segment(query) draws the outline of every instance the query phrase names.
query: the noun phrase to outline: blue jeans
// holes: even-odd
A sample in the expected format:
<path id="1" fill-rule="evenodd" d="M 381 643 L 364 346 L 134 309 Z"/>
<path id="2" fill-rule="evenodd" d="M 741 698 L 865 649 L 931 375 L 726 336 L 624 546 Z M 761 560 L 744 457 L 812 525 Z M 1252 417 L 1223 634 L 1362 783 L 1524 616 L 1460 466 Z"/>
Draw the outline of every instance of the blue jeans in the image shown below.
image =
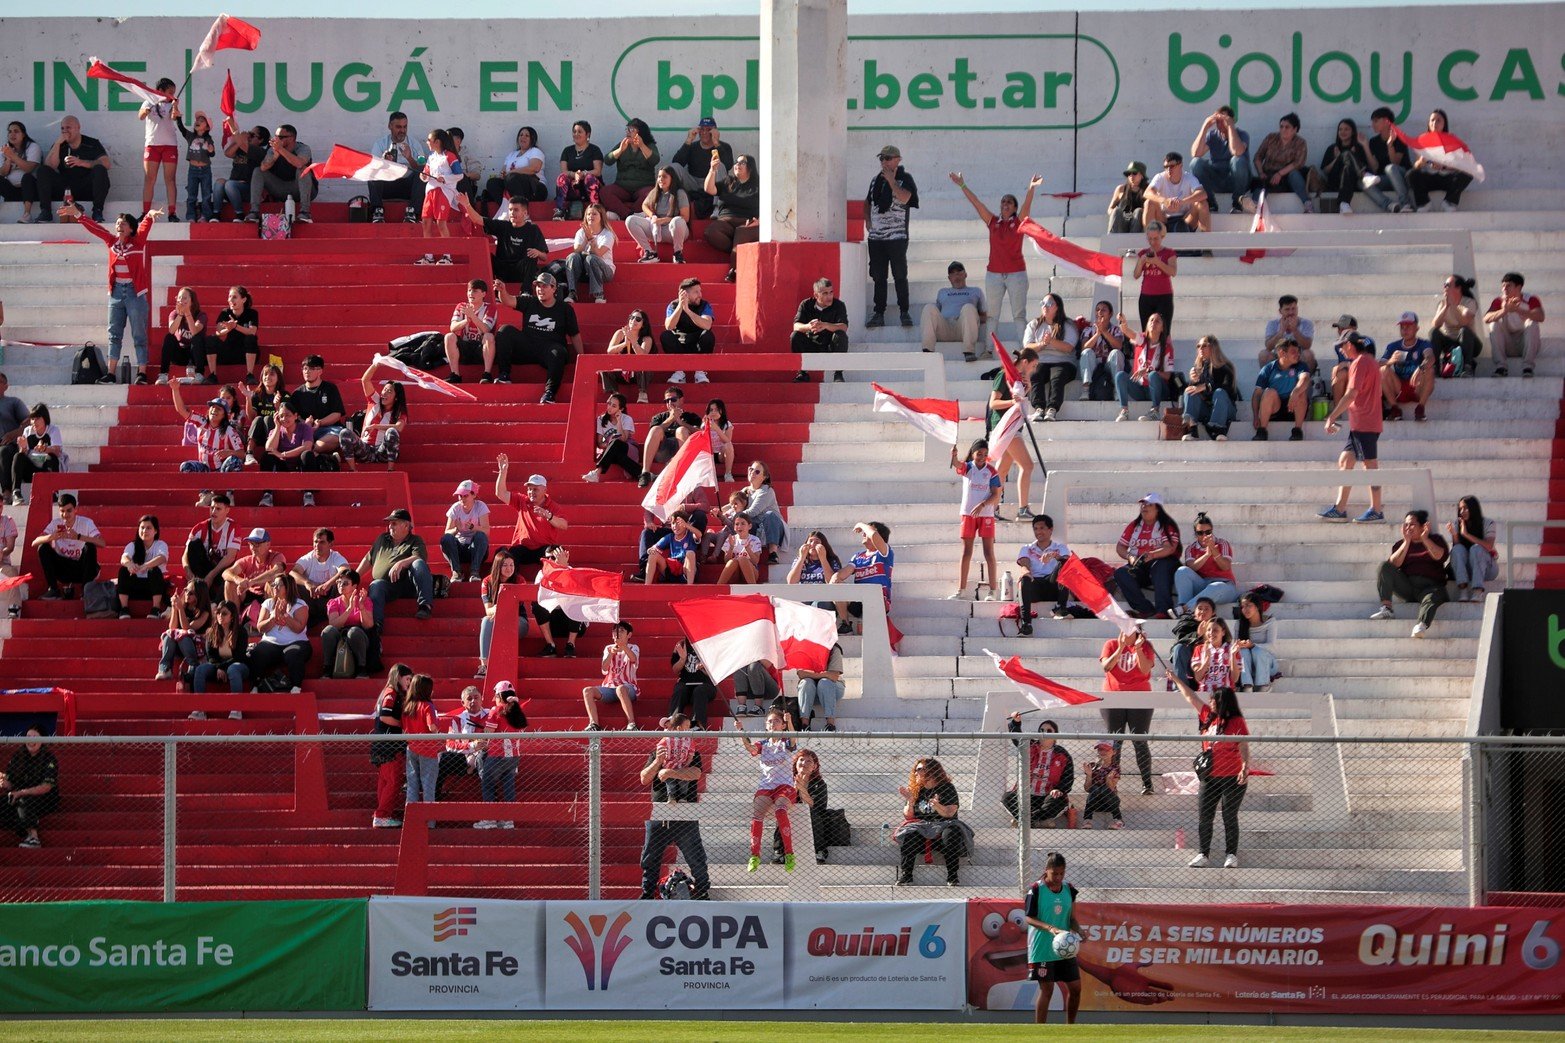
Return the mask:
<path id="1" fill-rule="evenodd" d="M 212 663 L 204 663 L 195 668 L 193 683 L 193 692 L 202 694 L 221 676 L 226 676 L 230 693 L 244 693 L 249 687 L 250 671 L 246 665 L 241 663 L 233 663 L 223 669 Z"/>
<path id="2" fill-rule="evenodd" d="M 189 635 L 174 639 L 166 631 L 161 639 L 162 651 L 159 664 L 160 671 L 171 671 L 176 660 L 183 660 L 187 667 L 193 670 L 197 669 L 200 658 L 196 650 L 195 639 Z"/>
<path id="3" fill-rule="evenodd" d="M 482 799 L 486 802 L 494 802 L 498 800 L 513 803 L 516 799 L 516 780 L 519 757 L 503 757 L 491 754 L 486 756 L 482 762 L 480 773 L 480 779 Z"/>
<path id="4" fill-rule="evenodd" d="M 1175 573 L 1174 582 L 1176 593 L 1175 605 L 1193 609 L 1195 601 L 1202 596 L 1208 598 L 1217 606 L 1237 602 L 1238 593 L 1234 584 L 1225 580 L 1206 581 L 1195 570 L 1183 565 Z"/>
<path id="5" fill-rule="evenodd" d="M 1156 414 L 1167 395 L 1165 377 L 1157 373 L 1148 374 L 1148 384 L 1142 385 L 1134 381 L 1128 372 L 1118 372 L 1115 377 L 1115 382 L 1121 407 L 1127 409 L 1131 400 L 1151 402 L 1152 411 Z"/>
<path id="6" fill-rule="evenodd" d="M 1481 587 L 1487 582 L 1496 578 L 1499 570 L 1494 557 L 1481 545 L 1475 544 L 1468 546 L 1458 543 L 1450 549 L 1452 570 L 1458 585 Z"/>
<path id="7" fill-rule="evenodd" d="M 1123 566 L 1115 571 L 1114 576 L 1122 595 L 1132 610 L 1148 615 L 1169 611 L 1173 604 L 1174 576 L 1179 567 L 1174 557 L 1164 557 L 1145 563 L 1142 569 L 1132 569 L 1129 565 Z M 1154 589 L 1154 600 L 1149 603 L 1143 592 L 1141 584 L 1145 578 Z"/>
<path id="8" fill-rule="evenodd" d="M 249 191 L 248 183 L 240 180 L 229 179 L 224 181 L 222 188 L 222 193 L 232 208 L 236 220 L 244 215 Z"/>
<path id="9" fill-rule="evenodd" d="M 827 678 L 806 678 L 799 680 L 797 694 L 800 706 L 801 718 L 807 722 L 815 705 L 819 703 L 823 716 L 829 720 L 835 719 L 837 704 L 844 692 L 844 685 L 842 681 L 834 681 Z"/>
<path id="10" fill-rule="evenodd" d="M 1186 423 L 1191 425 L 1206 424 L 1213 435 L 1226 433 L 1232 422 L 1235 411 L 1233 400 L 1225 389 L 1218 388 L 1213 390 L 1210 402 L 1203 395 L 1186 392 L 1183 397 L 1183 413 Z"/>
<path id="11" fill-rule="evenodd" d="M 1231 192 L 1231 202 L 1237 204 L 1241 195 L 1248 190 L 1251 179 L 1251 169 L 1248 153 L 1232 157 L 1228 163 L 1220 165 L 1214 162 L 1207 156 L 1198 157 L 1190 164 L 1190 172 L 1202 186 L 1206 188 L 1210 197 L 1216 192 Z M 1213 209 L 1217 209 L 1214 198 Z"/>
<path id="12" fill-rule="evenodd" d="M 1311 201 L 1307 189 L 1306 177 L 1303 170 L 1294 170 L 1285 176 L 1284 181 L 1289 188 L 1300 200 L 1307 208 Z M 1272 186 L 1268 179 L 1258 179 L 1254 184 L 1250 192 L 1252 199 L 1258 199 L 1260 191 L 1264 188 L 1270 191 L 1281 186 Z"/>
<path id="13" fill-rule="evenodd" d="M 1260 686 L 1268 685 L 1279 672 L 1276 658 L 1266 647 L 1258 645 L 1248 649 L 1241 649 L 1241 684 Z"/>
<path id="14" fill-rule="evenodd" d="M 369 587 L 369 595 L 372 602 L 375 624 L 378 629 L 383 626 L 385 605 L 388 600 L 413 594 L 420 605 L 432 605 L 433 595 L 433 577 L 426 562 L 422 559 L 413 559 L 412 563 L 400 579 L 395 582 L 383 579 L 372 582 Z"/>
<path id="15" fill-rule="evenodd" d="M 213 197 L 213 182 L 211 166 L 188 165 L 187 170 L 187 180 L 186 193 L 187 201 L 186 216 L 188 222 L 204 218 L 216 217 L 217 205 Z"/>
<path id="16" fill-rule="evenodd" d="M 1390 202 L 1382 188 L 1389 183 L 1403 209 L 1410 209 L 1414 204 L 1414 199 L 1406 178 L 1407 170 L 1399 166 L 1382 167 L 1376 183 L 1364 188 L 1364 192 L 1381 211 L 1389 210 Z"/>
<path id="17" fill-rule="evenodd" d="M 129 323 L 136 356 L 135 365 L 149 362 L 148 341 L 149 302 L 146 296 L 137 294 L 130 282 L 116 282 L 109 294 L 108 312 L 109 368 L 111 377 L 121 357 L 121 346 L 125 325 Z"/>
<path id="18" fill-rule="evenodd" d="M 211 466 L 201 461 L 186 461 L 181 463 L 179 470 L 183 473 L 208 473 L 214 471 Z M 243 471 L 243 460 L 238 457 L 227 457 L 215 470 L 222 473 L 229 473 Z"/>
<path id="19" fill-rule="evenodd" d="M 474 531 L 466 544 L 454 533 L 446 533 L 441 537 L 440 544 L 443 555 L 451 569 L 453 581 L 459 580 L 464 573 L 461 567 L 464 557 L 468 563 L 468 572 L 474 574 L 480 573 L 488 554 L 490 544 L 488 534 L 482 531 Z"/>
<path id="20" fill-rule="evenodd" d="M 412 803 L 421 801 L 432 802 L 436 800 L 436 787 L 438 776 L 439 758 L 423 756 L 409 751 L 406 758 L 406 803 Z M 430 827 L 435 824 L 431 820 Z"/>
<path id="21" fill-rule="evenodd" d="M 479 635 L 479 658 L 487 661 L 491 650 L 494 625 L 494 617 L 486 615 L 480 622 Z M 530 622 L 526 611 L 518 612 L 517 627 L 518 640 L 525 639 L 530 629 Z"/>

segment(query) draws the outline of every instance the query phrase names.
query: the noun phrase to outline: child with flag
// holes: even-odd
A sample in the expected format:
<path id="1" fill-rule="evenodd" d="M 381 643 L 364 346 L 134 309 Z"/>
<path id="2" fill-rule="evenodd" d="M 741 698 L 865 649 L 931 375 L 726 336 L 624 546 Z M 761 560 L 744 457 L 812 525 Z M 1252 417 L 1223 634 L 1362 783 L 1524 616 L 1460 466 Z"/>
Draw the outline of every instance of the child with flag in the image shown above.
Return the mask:
<path id="1" fill-rule="evenodd" d="M 773 709 L 766 716 L 765 727 L 769 737 L 756 742 L 741 733 L 741 740 L 747 752 L 760 760 L 761 774 L 753 800 L 749 858 L 746 871 L 754 874 L 759 868 L 764 819 L 769 810 L 773 815 L 784 853 L 784 870 L 791 873 L 795 867 L 790 819 L 788 809 L 796 800 L 792 767 L 795 742 L 784 734 L 787 729 L 786 715 L 780 710 Z M 735 717 L 735 727 L 740 733 L 744 731 L 742 722 Z"/>
<path id="2" fill-rule="evenodd" d="M 958 462 L 956 446 L 951 449 L 951 467 L 962 481 L 963 489 L 960 536 L 963 547 L 957 588 L 946 600 L 956 600 L 964 596 L 968 581 L 975 537 L 981 539 L 987 570 L 987 580 L 991 589 L 990 600 L 997 598 L 998 574 L 994 548 L 996 509 L 1003 487 L 998 472 L 988 462 L 988 441 L 980 439 L 973 442 L 964 461 Z"/>

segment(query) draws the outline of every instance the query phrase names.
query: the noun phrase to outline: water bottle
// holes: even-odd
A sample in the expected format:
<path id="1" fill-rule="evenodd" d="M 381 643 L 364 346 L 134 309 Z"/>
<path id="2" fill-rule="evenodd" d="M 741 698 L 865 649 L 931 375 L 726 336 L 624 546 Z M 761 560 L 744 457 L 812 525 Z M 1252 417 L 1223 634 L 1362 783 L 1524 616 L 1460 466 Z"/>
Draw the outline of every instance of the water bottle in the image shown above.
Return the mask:
<path id="1" fill-rule="evenodd" d="M 1010 602 L 1015 600 L 1015 581 L 1011 571 L 1007 569 L 1002 578 L 1000 600 L 1004 602 Z"/>
<path id="2" fill-rule="evenodd" d="M 294 222 L 297 208 L 297 204 L 293 196 L 288 196 L 285 200 L 284 210 L 287 220 L 290 224 Z"/>
<path id="3" fill-rule="evenodd" d="M 892 827 L 890 823 L 883 823 L 881 827 L 882 843 L 889 846 L 892 842 Z"/>
<path id="4" fill-rule="evenodd" d="M 1175 829 L 1174 840 L 1174 850 L 1184 850 L 1186 845 L 1186 834 L 1183 826 Z"/>

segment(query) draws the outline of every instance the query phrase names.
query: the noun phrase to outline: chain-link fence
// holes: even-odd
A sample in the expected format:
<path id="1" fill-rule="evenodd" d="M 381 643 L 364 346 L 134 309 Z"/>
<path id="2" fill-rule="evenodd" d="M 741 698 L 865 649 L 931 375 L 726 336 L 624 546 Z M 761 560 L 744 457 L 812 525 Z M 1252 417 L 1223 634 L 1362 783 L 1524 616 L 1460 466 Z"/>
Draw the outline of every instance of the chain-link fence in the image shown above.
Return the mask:
<path id="1" fill-rule="evenodd" d="M 520 898 L 633 897 L 683 868 L 691 889 L 717 899 L 865 899 L 924 896 L 953 882 L 968 894 L 1008 894 L 1040 873 L 1045 852 L 1063 851 L 1099 900 L 1470 903 L 1492 891 L 1561 890 L 1561 839 L 1565 822 L 1565 739 L 1401 740 L 1256 736 L 1214 752 L 1211 777 L 1196 777 L 1197 738 L 1150 734 L 1144 749 L 1096 747 L 1106 736 L 1081 732 L 1044 747 L 1035 733 L 927 734 L 809 733 L 773 740 L 754 723 L 744 732 L 522 734 L 455 745 L 439 738 L 344 736 L 225 736 L 50 739 L 33 760 L 52 754 L 58 763 L 57 806 L 37 789 L 15 743 L 0 748 L 12 788 L 33 793 L 5 806 L 19 839 L 36 826 L 39 846 L 0 848 L 0 902 L 98 898 L 173 900 L 345 897 L 395 893 Z M 653 802 L 653 792 L 684 796 L 694 789 L 697 801 Z M 1204 853 L 1212 868 L 1189 866 Z"/>

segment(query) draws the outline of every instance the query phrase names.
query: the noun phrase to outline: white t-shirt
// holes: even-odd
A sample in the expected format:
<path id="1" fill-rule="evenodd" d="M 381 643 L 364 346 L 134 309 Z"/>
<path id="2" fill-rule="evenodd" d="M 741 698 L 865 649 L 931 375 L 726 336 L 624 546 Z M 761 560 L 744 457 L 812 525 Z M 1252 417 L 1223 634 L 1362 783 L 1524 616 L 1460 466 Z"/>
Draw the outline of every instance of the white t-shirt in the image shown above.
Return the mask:
<path id="1" fill-rule="evenodd" d="M 294 630 L 291 626 L 291 619 L 285 619 L 280 616 L 283 621 L 278 623 L 261 638 L 262 642 L 283 645 L 309 642 L 307 630 Z M 298 610 L 307 606 L 303 600 L 296 600 L 291 607 L 291 612 L 296 615 Z M 306 618 L 306 629 L 309 624 Z"/>
<path id="2" fill-rule="evenodd" d="M 6 553 L 5 548 L 8 543 L 13 543 L 19 539 L 19 532 L 13 519 L 7 515 L 0 515 L 0 553 Z M 0 559 L 0 564 L 4 564 L 6 559 Z"/>
<path id="3" fill-rule="evenodd" d="M 514 150 L 508 154 L 504 162 L 504 173 L 519 172 L 535 161 L 541 164 L 545 162 L 545 156 L 540 148 L 533 147 L 524 151 L 520 150 Z M 534 176 L 542 176 L 544 166 L 540 166 Z"/>
<path id="4" fill-rule="evenodd" d="M 55 552 L 65 559 L 80 559 L 85 545 L 83 540 L 66 538 L 50 544 Z M 73 526 L 74 532 L 84 537 L 96 537 L 100 535 L 99 530 L 89 517 L 77 514 L 74 519 Z M 45 526 L 45 535 L 64 530 L 66 526 L 63 520 L 57 516 Z"/>
<path id="5" fill-rule="evenodd" d="M 335 576 L 339 569 L 349 565 L 347 559 L 339 552 L 334 549 L 328 555 L 324 562 L 319 559 L 313 551 L 299 558 L 295 564 L 295 568 L 304 574 L 310 584 L 315 587 Z"/>
<path id="6" fill-rule="evenodd" d="M 22 150 L 22 157 L 24 161 L 35 164 L 41 162 L 41 149 L 37 142 L 30 140 Z M 5 177 L 13 186 L 20 186 L 24 173 L 20 167 L 14 167 Z"/>
<path id="7" fill-rule="evenodd" d="M 592 247 L 594 251 L 606 248 L 606 252 L 600 255 L 599 259 L 608 272 L 612 274 L 615 267 L 612 253 L 617 237 L 610 227 L 604 226 L 599 232 L 590 237 L 592 241 Z M 579 228 L 574 236 L 573 247 L 579 251 L 587 243 L 588 237 L 585 228 Z"/>
<path id="8" fill-rule="evenodd" d="M 160 556 L 165 559 L 164 564 L 167 564 L 169 550 L 166 542 L 159 539 L 149 545 L 143 561 L 151 561 Z M 135 542 L 133 541 L 126 545 L 122 555 L 123 558 L 134 560 Z"/>
<path id="9" fill-rule="evenodd" d="M 480 520 L 489 515 L 490 511 L 486 503 L 475 497 L 472 511 L 465 510 L 460 501 L 454 502 L 447 512 L 448 519 L 455 523 L 455 533 L 460 542 L 466 543 L 471 542 L 472 536 L 478 529 Z"/>
<path id="10" fill-rule="evenodd" d="M 1057 539 L 1042 547 L 1035 541 L 1023 546 L 1018 553 L 1016 561 L 1026 560 L 1030 578 L 1045 578 L 1055 574 L 1063 562 L 1070 554 L 1069 547 Z M 1050 560 L 1044 557 L 1051 553 L 1058 556 Z"/>
<path id="11" fill-rule="evenodd" d="M 724 543 L 723 548 L 724 554 L 732 554 L 736 559 L 747 552 L 753 555 L 759 555 L 762 549 L 762 544 L 759 538 L 753 534 L 741 538 L 736 531 Z"/>
<path id="12" fill-rule="evenodd" d="M 986 464 L 980 468 L 967 463 L 962 463 L 957 466 L 957 472 L 963 483 L 963 493 L 961 513 L 965 516 L 986 517 L 994 517 L 996 504 L 992 503 L 980 510 L 979 505 L 989 498 L 992 490 L 1002 486 L 997 473 L 993 466 Z"/>
<path id="13" fill-rule="evenodd" d="M 1152 177 L 1148 190 L 1166 198 L 1181 198 L 1189 196 L 1203 187 L 1189 170 L 1184 170 L 1180 182 L 1176 185 L 1170 178 L 1166 170 Z M 1181 216 L 1187 212 L 1189 208 L 1187 204 L 1183 209 L 1168 209 L 1164 212 L 1169 216 Z"/>
<path id="14" fill-rule="evenodd" d="M 147 113 L 144 123 L 144 145 L 149 146 L 179 147 L 181 140 L 172 114 L 173 102 L 164 101 L 155 104 L 146 102 L 141 106 L 141 111 Z"/>

